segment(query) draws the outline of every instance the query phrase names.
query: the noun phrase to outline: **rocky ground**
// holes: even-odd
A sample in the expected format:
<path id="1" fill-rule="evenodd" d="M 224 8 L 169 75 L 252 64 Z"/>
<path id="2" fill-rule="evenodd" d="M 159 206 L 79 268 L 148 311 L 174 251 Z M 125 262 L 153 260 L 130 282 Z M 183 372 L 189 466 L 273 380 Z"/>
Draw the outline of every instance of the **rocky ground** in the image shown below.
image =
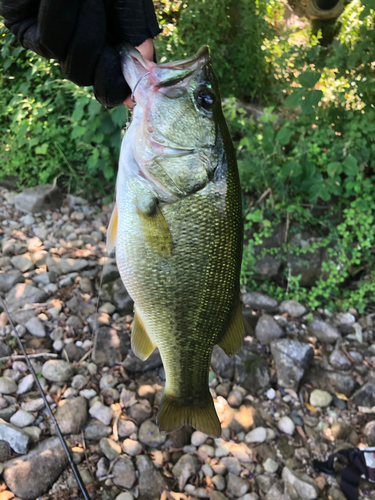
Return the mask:
<path id="1" fill-rule="evenodd" d="M 185 427 L 166 435 L 160 433 L 154 422 L 166 377 L 157 351 L 145 363 L 136 358 L 130 350 L 132 302 L 122 284 L 113 258 L 106 256 L 105 236 L 111 208 L 90 204 L 80 197 L 68 196 L 59 209 L 52 209 L 60 200 L 56 193 L 15 193 L 0 188 L 0 216 L 1 224 L 0 291 L 7 303 L 27 351 L 93 499 L 115 500 L 177 500 L 198 498 L 252 500 L 344 499 L 338 485 L 339 476 L 317 475 L 312 468 L 312 459 L 326 459 L 331 452 L 343 448 L 375 444 L 375 348 L 373 344 L 375 313 L 359 315 L 355 309 L 333 314 L 325 310 L 311 312 L 295 301 L 278 302 L 262 294 L 251 292 L 242 295 L 246 334 L 242 350 L 231 360 L 217 346 L 213 353 L 210 386 L 222 424 L 222 438 L 213 440 L 200 432 Z M 5 313 L 0 313 L 0 500 L 46 498 L 65 499 L 81 497 L 66 458 L 50 424 L 43 402 L 17 346 Z M 375 498 L 371 484 L 362 480 L 360 496 Z M 47 207 L 35 199 L 42 194 Z M 40 210 L 28 215 L 23 209 Z"/>

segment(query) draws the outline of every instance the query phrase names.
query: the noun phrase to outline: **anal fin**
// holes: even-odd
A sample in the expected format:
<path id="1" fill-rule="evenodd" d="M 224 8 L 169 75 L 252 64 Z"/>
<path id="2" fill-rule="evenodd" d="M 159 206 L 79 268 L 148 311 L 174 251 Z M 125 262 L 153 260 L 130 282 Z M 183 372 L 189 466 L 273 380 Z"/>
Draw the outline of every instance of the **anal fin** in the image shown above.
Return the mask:
<path id="1" fill-rule="evenodd" d="M 149 357 L 156 347 L 150 339 L 145 329 L 141 318 L 136 310 L 135 313 L 131 338 L 131 346 L 133 351 L 141 360 L 145 360 Z"/>
<path id="2" fill-rule="evenodd" d="M 218 344 L 224 351 L 228 356 L 232 356 L 238 351 L 242 344 L 244 337 L 244 326 L 242 314 L 242 309 L 239 301 L 238 304 L 235 308 L 228 328 L 223 337 Z"/>

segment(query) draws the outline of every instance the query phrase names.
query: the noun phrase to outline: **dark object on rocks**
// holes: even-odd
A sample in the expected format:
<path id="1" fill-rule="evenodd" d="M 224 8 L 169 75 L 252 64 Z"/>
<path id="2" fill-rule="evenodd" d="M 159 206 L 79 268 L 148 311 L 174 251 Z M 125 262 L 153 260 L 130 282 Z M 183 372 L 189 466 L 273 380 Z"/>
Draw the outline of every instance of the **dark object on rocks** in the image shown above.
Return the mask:
<path id="1" fill-rule="evenodd" d="M 352 398 L 352 402 L 357 406 L 362 406 L 372 408 L 375 404 L 375 379 L 371 379 L 354 394 Z"/>
<path id="2" fill-rule="evenodd" d="M 26 500 L 32 500 L 46 493 L 68 464 L 68 460 L 63 448 L 57 437 L 52 437 L 40 443 L 27 455 L 11 460 L 5 464 L 4 478 L 7 486 L 16 496 Z"/>
<path id="3" fill-rule="evenodd" d="M 314 354 L 312 347 L 307 344 L 291 339 L 282 339 L 280 340 L 276 340 L 271 343 L 271 351 L 274 357 L 279 385 L 286 388 L 290 388 L 297 390 L 305 371 L 313 360 Z"/>
<path id="4" fill-rule="evenodd" d="M 181 448 L 186 445 L 190 444 L 190 441 L 193 430 L 191 426 L 185 425 L 167 434 L 167 439 L 164 446 L 168 449 L 169 447 L 176 448 Z"/>
<path id="5" fill-rule="evenodd" d="M 136 456 L 136 464 L 138 471 L 138 476 L 139 500 L 159 500 L 162 491 L 166 489 L 167 484 L 162 475 L 155 468 L 149 457 L 145 455 Z"/>
<path id="6" fill-rule="evenodd" d="M 43 212 L 49 210 L 53 210 L 61 207 L 63 199 L 62 192 L 57 186 L 49 184 L 42 185 L 28 188 L 25 189 L 15 197 L 15 207 L 19 210 L 26 212 L 33 213 Z"/>
<path id="7" fill-rule="evenodd" d="M 117 330 L 106 326 L 98 329 L 96 336 L 96 341 L 94 349 L 94 358 L 96 362 L 101 365 L 104 364 L 110 366 L 123 359 L 128 352 L 130 347 L 130 339 L 128 333 L 121 330 Z"/>
<path id="8" fill-rule="evenodd" d="M 13 353 L 13 349 L 6 344 L 4 342 L 0 341 L 0 357 L 4 357 L 9 356 Z"/>
<path id="9" fill-rule="evenodd" d="M 103 266 L 103 269 L 101 275 L 102 284 L 104 285 L 108 283 L 110 283 L 118 279 L 120 276 L 117 266 L 118 265 L 112 264 L 108 264 Z"/>
<path id="10" fill-rule="evenodd" d="M 148 359 L 144 361 L 140 360 L 130 349 L 123 363 L 125 370 L 132 372 L 144 372 L 149 370 L 153 370 L 162 366 L 162 362 L 159 351 L 158 349 L 155 349 Z"/>
<path id="11" fill-rule="evenodd" d="M 24 278 L 22 274 L 18 271 L 13 271 L 15 272 L 0 273 L 0 292 L 7 292 L 16 284 L 24 281 Z"/>
<path id="12" fill-rule="evenodd" d="M 278 311 L 278 302 L 274 299 L 264 294 L 257 292 L 247 292 L 242 295 L 242 303 L 247 306 L 253 309 L 260 310 L 271 313 Z"/>
<path id="13" fill-rule="evenodd" d="M 234 374 L 234 358 L 231 358 L 225 354 L 225 352 L 216 344 L 213 349 L 211 360 L 211 366 L 215 373 L 219 376 L 225 379 L 232 379 Z"/>
<path id="14" fill-rule="evenodd" d="M 256 326 L 255 331 L 256 336 L 259 341 L 262 345 L 266 345 L 270 344 L 274 340 L 279 339 L 285 335 L 283 330 L 273 318 L 273 317 L 267 314 L 263 314 L 259 319 Z"/>
<path id="15" fill-rule="evenodd" d="M 269 386 L 270 378 L 268 366 L 267 362 L 261 357 L 247 349 L 243 346 L 239 352 L 235 355 L 235 370 L 234 381 L 242 387 L 248 390 L 253 395 L 265 390 Z"/>

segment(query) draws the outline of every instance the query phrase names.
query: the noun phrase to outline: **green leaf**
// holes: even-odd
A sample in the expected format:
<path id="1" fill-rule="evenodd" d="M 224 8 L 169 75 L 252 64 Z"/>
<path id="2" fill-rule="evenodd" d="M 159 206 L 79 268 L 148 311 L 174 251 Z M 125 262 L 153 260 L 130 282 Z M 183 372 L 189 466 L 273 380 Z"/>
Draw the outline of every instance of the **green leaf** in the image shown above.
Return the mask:
<path id="1" fill-rule="evenodd" d="M 110 114 L 113 122 L 117 125 L 121 127 L 124 127 L 127 121 L 128 113 L 126 106 L 122 105 L 124 106 L 118 106 L 112 110 L 111 110 Z"/>
<path id="2" fill-rule="evenodd" d="M 303 114 L 308 114 L 314 111 L 313 106 L 317 105 L 321 99 L 323 95 L 323 92 L 319 90 L 314 89 L 306 92 L 305 97 L 301 104 L 301 110 Z"/>
<path id="3" fill-rule="evenodd" d="M 349 155 L 344 159 L 343 166 L 343 170 L 346 175 L 350 176 L 354 176 L 358 174 L 359 173 L 359 169 L 357 164 L 357 160 L 351 155 Z"/>
<path id="4" fill-rule="evenodd" d="M 259 209 L 258 209 L 253 212 L 251 212 L 246 215 L 246 219 L 255 222 L 261 222 L 263 219 L 263 214 L 261 210 Z"/>
<path id="5" fill-rule="evenodd" d="M 84 114 L 84 108 L 81 106 L 79 100 L 76 104 L 74 111 L 72 115 L 73 120 L 78 121 L 80 121 L 82 118 Z"/>
<path id="6" fill-rule="evenodd" d="M 47 153 L 48 147 L 49 146 L 48 143 L 44 143 L 41 145 L 36 147 L 35 150 L 35 154 L 39 154 L 44 155 Z"/>
<path id="7" fill-rule="evenodd" d="M 302 102 L 302 97 L 303 97 L 305 93 L 305 89 L 298 89 L 293 91 L 293 93 L 288 96 L 284 102 L 284 106 L 287 107 L 295 107 L 299 106 Z"/>
<path id="8" fill-rule="evenodd" d="M 320 72 L 316 72 L 308 70 L 301 74 L 298 78 L 299 83 L 305 88 L 310 88 L 314 87 L 319 80 L 321 76 Z"/>
<path id="9" fill-rule="evenodd" d="M 288 176 L 292 177 L 296 177 L 302 174 L 302 168 L 301 164 L 297 161 L 287 161 L 283 166 L 281 170 L 281 175 L 285 180 Z"/>
<path id="10" fill-rule="evenodd" d="M 340 162 L 330 162 L 327 167 L 327 171 L 328 175 L 332 178 L 336 176 L 336 175 L 340 175 L 342 171 L 342 166 Z"/>
<path id="11" fill-rule="evenodd" d="M 287 145 L 290 141 L 291 137 L 293 134 L 294 133 L 293 130 L 292 130 L 286 126 L 283 126 L 278 132 L 276 136 L 276 140 L 281 144 L 283 145 Z"/>
<path id="12" fill-rule="evenodd" d="M 82 136 L 86 133 L 87 129 L 86 127 L 81 126 L 77 126 L 73 128 L 71 135 L 71 139 L 74 139 L 78 138 Z"/>

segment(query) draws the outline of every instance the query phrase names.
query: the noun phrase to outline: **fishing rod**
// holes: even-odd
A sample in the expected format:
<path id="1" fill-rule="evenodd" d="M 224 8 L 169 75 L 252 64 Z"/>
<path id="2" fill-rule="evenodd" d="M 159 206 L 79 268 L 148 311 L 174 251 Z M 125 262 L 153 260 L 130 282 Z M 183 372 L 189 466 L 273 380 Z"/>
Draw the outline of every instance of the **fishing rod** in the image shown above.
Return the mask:
<path id="1" fill-rule="evenodd" d="M 79 471 L 74 462 L 68 447 L 62 434 L 41 386 L 38 378 L 28 356 L 15 327 L 6 304 L 4 300 L 0 297 L 1 304 L 6 313 L 14 335 L 16 338 L 20 349 L 25 357 L 28 368 L 32 374 L 37 387 L 43 399 L 45 406 L 53 424 L 60 441 L 67 456 L 71 468 L 85 500 L 92 500 L 86 488 Z"/>

